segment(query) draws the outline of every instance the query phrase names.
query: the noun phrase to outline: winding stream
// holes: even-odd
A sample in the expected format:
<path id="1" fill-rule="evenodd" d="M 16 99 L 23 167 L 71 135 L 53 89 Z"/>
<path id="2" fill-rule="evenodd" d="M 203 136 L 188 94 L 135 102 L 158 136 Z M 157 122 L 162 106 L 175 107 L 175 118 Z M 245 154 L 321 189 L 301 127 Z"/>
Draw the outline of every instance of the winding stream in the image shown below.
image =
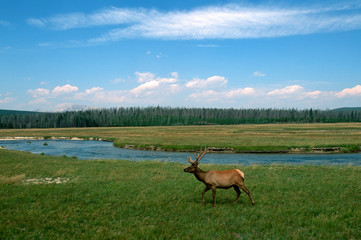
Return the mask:
<path id="1" fill-rule="evenodd" d="M 146 160 L 175 162 L 186 163 L 185 159 L 187 155 L 193 156 L 193 153 L 175 152 L 149 151 L 125 149 L 114 147 L 112 142 L 98 141 L 55 140 L 1 140 L 0 145 L 7 149 L 24 151 L 28 151 L 35 154 L 40 154 L 60 156 L 66 156 L 70 157 L 75 156 L 79 159 L 126 159 L 134 161 L 142 161 Z M 361 166 L 361 153 L 347 154 L 242 154 L 220 153 L 209 153 L 202 159 L 202 163 L 225 164 L 240 164 L 244 165 L 257 164 L 284 164 L 307 165 L 354 165 Z"/>

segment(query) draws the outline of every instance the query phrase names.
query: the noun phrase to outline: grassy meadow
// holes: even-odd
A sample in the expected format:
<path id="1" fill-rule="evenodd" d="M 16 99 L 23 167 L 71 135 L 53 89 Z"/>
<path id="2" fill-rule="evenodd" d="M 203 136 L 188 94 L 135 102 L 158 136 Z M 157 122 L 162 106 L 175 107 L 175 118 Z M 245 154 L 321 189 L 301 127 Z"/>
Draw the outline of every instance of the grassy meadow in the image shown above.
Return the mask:
<path id="1" fill-rule="evenodd" d="M 252 206 L 246 194 L 242 193 L 238 205 L 232 205 L 236 195 L 233 189 L 217 191 L 217 206 L 213 209 L 211 191 L 206 193 L 206 205 L 201 205 L 201 192 L 204 187 L 203 183 L 197 181 L 194 176 L 183 172 L 187 164 L 156 162 L 133 162 L 125 160 L 79 160 L 75 158 L 46 156 L 0 149 L 0 239 L 361 239 L 361 183 L 361 168 L 354 166 L 298 166 L 276 165 L 263 166 L 219 165 L 199 165 L 203 170 L 237 168 L 245 172 L 245 184 L 251 192 L 257 205 Z"/>
<path id="2" fill-rule="evenodd" d="M 236 151 L 243 152 L 251 151 L 255 152 L 290 151 L 293 149 L 304 151 L 310 151 L 314 148 L 323 147 L 341 147 L 341 152 L 351 152 L 360 151 L 361 141 L 361 123 L 334 123 L 330 124 L 270 124 L 226 125 L 188 126 L 154 127 L 128 127 L 106 128 L 66 128 L 44 129 L 0 129 L 0 138 L 5 137 L 21 136 L 46 137 L 79 137 L 84 139 L 95 138 L 100 138 L 114 141 L 114 145 L 122 147 L 129 145 L 142 149 L 146 148 L 155 149 L 178 150 L 198 150 L 200 145 L 221 148 L 231 148 Z"/>

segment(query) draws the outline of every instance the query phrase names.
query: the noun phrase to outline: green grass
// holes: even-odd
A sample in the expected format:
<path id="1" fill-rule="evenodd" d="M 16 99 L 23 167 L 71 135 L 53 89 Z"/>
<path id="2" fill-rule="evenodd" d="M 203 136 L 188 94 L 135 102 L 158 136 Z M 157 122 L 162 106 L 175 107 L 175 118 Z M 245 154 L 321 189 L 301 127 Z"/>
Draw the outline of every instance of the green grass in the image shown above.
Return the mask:
<path id="1" fill-rule="evenodd" d="M 134 145 L 135 148 L 161 149 L 174 150 L 192 150 L 199 149 L 200 145 L 211 147 L 226 148 L 232 148 L 236 151 L 245 152 L 253 151 L 258 152 L 266 151 L 267 152 L 289 151 L 295 148 L 300 148 L 311 151 L 315 147 L 342 147 L 341 152 L 351 152 L 360 151 L 361 141 L 361 123 L 338 123 L 334 124 L 278 124 L 222 125 L 200 126 L 145 127 L 92 128 L 74 128 L 52 129 L 0 129 L 0 137 L 26 136 L 41 137 L 45 136 L 50 137 L 79 137 L 85 139 L 107 139 L 113 141 L 115 146 Z"/>
<path id="2" fill-rule="evenodd" d="M 232 205 L 236 195 L 233 189 L 217 191 L 217 206 L 213 209 L 211 193 L 206 193 L 206 206 L 201 205 L 201 192 L 204 187 L 194 176 L 183 172 L 187 164 L 156 162 L 134 162 L 123 160 L 93 161 L 79 160 L 66 157 L 54 157 L 0 149 L 0 239 L 359 239 L 361 232 L 361 207 L 360 203 L 361 189 L 361 168 L 354 166 L 341 167 L 272 165 L 268 166 L 214 165 L 200 165 L 203 170 L 238 168 L 245 172 L 246 178 L 245 184 L 251 192 L 256 204 L 252 206 L 246 194 L 242 193 L 238 205 Z M 26 184 L 27 179 L 49 179 L 53 180 L 60 178 L 69 182 L 58 184 Z"/>

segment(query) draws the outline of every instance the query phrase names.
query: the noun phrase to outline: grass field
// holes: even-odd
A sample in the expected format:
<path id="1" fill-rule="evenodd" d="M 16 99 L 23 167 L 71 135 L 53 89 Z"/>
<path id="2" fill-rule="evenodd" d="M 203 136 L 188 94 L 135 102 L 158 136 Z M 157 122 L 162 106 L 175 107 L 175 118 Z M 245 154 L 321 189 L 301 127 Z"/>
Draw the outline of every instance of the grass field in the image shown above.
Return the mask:
<path id="1" fill-rule="evenodd" d="M 133 162 L 124 160 L 96 161 L 78 160 L 74 158 L 45 156 L 1 149 L 0 154 L 0 239 L 361 239 L 361 183 L 361 168 L 354 166 L 341 167 L 272 165 L 268 166 L 199 165 L 205 170 L 216 169 L 238 168 L 245 172 L 245 184 L 251 192 L 257 205 L 252 206 L 246 194 L 242 193 L 238 205 L 232 205 L 236 194 L 233 189 L 217 191 L 217 206 L 213 209 L 210 191 L 206 195 L 206 206 L 201 205 L 201 192 L 204 187 L 194 176 L 183 172 L 187 164 L 155 162 Z"/>
<path id="2" fill-rule="evenodd" d="M 47 137 L 78 137 L 86 139 L 91 138 L 103 138 L 114 141 L 114 145 L 122 147 L 128 145 L 132 145 L 136 148 L 142 148 L 176 150 L 190 150 L 199 149 L 200 145 L 219 148 L 231 148 L 237 151 L 244 152 L 251 151 L 255 152 L 290 151 L 294 149 L 305 151 L 312 151 L 313 148 L 326 147 L 341 147 L 341 152 L 351 152 L 360 151 L 361 141 L 361 123 L 338 123 L 334 124 L 279 124 L 253 125 L 178 126 L 166 127 L 133 127 L 111 128 L 76 128 L 54 129 L 0 129 L 0 137 L 24 136 Z"/>

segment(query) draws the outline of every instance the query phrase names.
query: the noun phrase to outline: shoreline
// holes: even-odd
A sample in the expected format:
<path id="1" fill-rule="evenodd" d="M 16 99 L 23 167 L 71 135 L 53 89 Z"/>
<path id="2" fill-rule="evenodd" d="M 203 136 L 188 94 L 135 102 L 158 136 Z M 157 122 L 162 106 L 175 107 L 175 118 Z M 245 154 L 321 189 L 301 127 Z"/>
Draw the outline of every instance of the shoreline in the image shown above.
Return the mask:
<path id="1" fill-rule="evenodd" d="M 298 147 L 292 148 L 288 150 L 234 150 L 233 148 L 227 147 L 220 148 L 218 147 L 210 147 L 210 152 L 215 153 L 223 153 L 246 154 L 336 154 L 357 153 L 361 152 L 361 148 L 355 152 L 345 152 L 342 147 L 314 147 L 307 149 L 304 147 Z M 25 140 L 62 140 L 85 141 L 102 141 L 113 142 L 113 146 L 116 147 L 127 149 L 150 151 L 187 152 L 195 152 L 195 149 L 183 149 L 179 150 L 173 149 L 165 149 L 160 147 L 156 147 L 152 145 L 141 147 L 130 144 L 120 145 L 115 145 L 113 141 L 103 138 L 96 138 L 64 137 L 0 137 L 0 141 Z"/>
<path id="2" fill-rule="evenodd" d="M 84 139 L 86 138 L 72 137 L 0 137 L 0 141 L 4 141 L 19 140 L 70 140 L 83 141 L 87 140 L 92 141 L 104 141 L 113 142 L 103 138 L 90 138 Z"/>

